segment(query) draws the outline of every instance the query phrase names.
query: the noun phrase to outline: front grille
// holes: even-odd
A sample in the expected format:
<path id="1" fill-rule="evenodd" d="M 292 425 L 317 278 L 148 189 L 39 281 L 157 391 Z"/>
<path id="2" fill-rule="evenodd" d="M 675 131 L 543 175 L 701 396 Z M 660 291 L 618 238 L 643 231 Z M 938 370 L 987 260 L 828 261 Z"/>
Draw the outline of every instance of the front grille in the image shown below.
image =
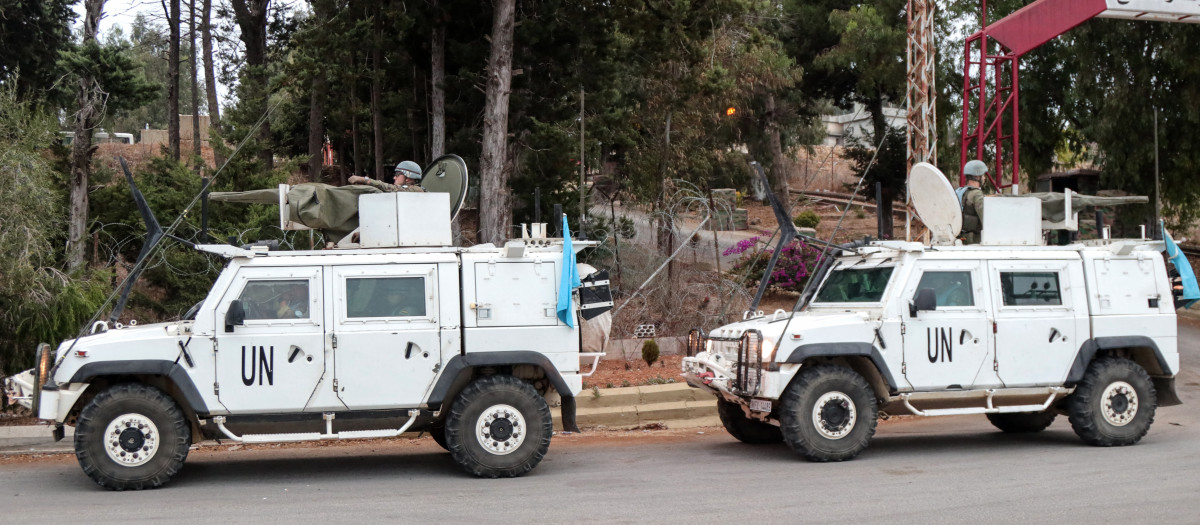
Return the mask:
<path id="1" fill-rule="evenodd" d="M 762 346 L 763 336 L 759 330 L 746 330 L 739 341 L 734 388 L 738 394 L 746 396 L 756 395 L 761 384 L 762 364 Z"/>

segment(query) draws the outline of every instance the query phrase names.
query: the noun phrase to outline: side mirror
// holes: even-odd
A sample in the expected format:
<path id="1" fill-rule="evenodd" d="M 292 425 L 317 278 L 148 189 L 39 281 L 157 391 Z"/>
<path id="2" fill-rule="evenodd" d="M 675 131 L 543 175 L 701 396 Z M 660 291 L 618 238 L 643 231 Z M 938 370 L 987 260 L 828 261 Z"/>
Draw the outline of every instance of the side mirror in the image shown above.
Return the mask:
<path id="1" fill-rule="evenodd" d="M 244 324 L 245 316 L 245 312 L 240 300 L 233 300 L 230 304 L 225 317 L 225 332 L 233 332 L 235 326 Z"/>
<path id="2" fill-rule="evenodd" d="M 932 311 L 936 309 L 937 305 L 937 301 L 935 293 L 933 289 L 925 288 L 919 290 L 912 303 L 910 303 L 910 317 L 916 317 L 918 312 L 923 311 Z"/>

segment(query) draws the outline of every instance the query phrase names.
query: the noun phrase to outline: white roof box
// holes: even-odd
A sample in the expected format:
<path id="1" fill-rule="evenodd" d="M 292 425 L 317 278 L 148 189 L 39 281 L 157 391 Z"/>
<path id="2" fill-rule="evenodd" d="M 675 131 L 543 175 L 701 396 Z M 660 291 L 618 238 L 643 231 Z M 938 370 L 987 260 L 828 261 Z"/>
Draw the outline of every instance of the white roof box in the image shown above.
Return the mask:
<path id="1" fill-rule="evenodd" d="M 439 247 L 452 246 L 451 221 L 451 196 L 447 193 L 433 193 L 398 192 L 363 195 L 359 197 L 359 220 L 360 246 L 366 248 L 415 247 Z"/>

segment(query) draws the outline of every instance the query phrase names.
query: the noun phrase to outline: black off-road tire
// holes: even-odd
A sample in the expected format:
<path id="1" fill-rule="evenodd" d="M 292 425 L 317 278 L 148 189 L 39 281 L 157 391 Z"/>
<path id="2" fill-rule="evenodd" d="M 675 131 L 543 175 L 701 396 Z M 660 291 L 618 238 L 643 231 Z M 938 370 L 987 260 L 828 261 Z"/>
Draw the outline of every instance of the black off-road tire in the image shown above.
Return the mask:
<path id="1" fill-rule="evenodd" d="M 723 426 L 731 436 L 744 443 L 751 444 L 770 444 L 782 442 L 783 437 L 779 427 L 763 422 L 747 418 L 740 405 L 718 398 L 717 405 L 717 411 Z"/>
<path id="2" fill-rule="evenodd" d="M 1123 446 L 1135 444 L 1147 433 L 1154 419 L 1157 403 L 1153 382 L 1146 371 L 1135 362 L 1123 358 L 1105 357 L 1094 360 L 1066 404 L 1070 422 L 1076 434 L 1086 443 L 1096 446 Z"/>
<path id="3" fill-rule="evenodd" d="M 989 421 L 997 428 L 1006 433 L 1034 433 L 1043 431 L 1057 418 L 1057 412 L 1052 409 L 1043 412 L 1029 413 L 994 413 L 986 414 Z"/>
<path id="4" fill-rule="evenodd" d="M 549 447 L 553 429 L 552 417 L 547 403 L 531 385 L 511 376 L 499 375 L 481 378 L 468 385 L 455 399 L 445 422 L 445 438 L 452 457 L 464 470 L 476 476 L 491 478 L 520 476 L 530 471 L 541 461 Z"/>
<path id="5" fill-rule="evenodd" d="M 74 437 L 74 443 L 77 459 L 85 473 L 100 486 L 112 490 L 139 490 L 158 487 L 168 482 L 181 468 L 188 454 L 191 437 L 190 427 L 181 409 L 172 398 L 159 389 L 141 384 L 120 384 L 112 387 L 96 395 L 80 412 Z"/>
<path id="6" fill-rule="evenodd" d="M 836 365 L 805 366 L 782 396 L 780 411 L 781 430 L 785 441 L 795 451 L 810 461 L 819 462 L 842 461 L 852 459 L 867 447 L 876 429 L 878 414 L 878 402 L 871 387 L 863 377 L 847 367 Z"/>

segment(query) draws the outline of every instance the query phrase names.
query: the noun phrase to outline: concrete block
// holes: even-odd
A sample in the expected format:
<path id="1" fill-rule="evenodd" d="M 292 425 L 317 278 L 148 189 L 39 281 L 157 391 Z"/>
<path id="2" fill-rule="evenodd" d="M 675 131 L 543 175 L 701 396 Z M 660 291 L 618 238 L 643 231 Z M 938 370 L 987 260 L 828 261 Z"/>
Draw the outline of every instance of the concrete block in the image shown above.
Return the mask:
<path id="1" fill-rule="evenodd" d="M 652 385 L 637 387 L 640 392 L 638 403 L 643 405 L 648 404 L 668 402 L 688 401 L 695 400 L 694 392 L 697 390 L 690 387 L 683 383 L 672 383 L 674 384 Z"/>
<path id="2" fill-rule="evenodd" d="M 577 424 L 581 427 L 594 427 L 601 426 L 615 428 L 637 426 L 639 423 L 637 407 L 632 405 L 621 407 L 606 407 L 586 409 L 577 409 Z M 556 423 L 556 428 L 561 428 L 560 419 Z"/>

